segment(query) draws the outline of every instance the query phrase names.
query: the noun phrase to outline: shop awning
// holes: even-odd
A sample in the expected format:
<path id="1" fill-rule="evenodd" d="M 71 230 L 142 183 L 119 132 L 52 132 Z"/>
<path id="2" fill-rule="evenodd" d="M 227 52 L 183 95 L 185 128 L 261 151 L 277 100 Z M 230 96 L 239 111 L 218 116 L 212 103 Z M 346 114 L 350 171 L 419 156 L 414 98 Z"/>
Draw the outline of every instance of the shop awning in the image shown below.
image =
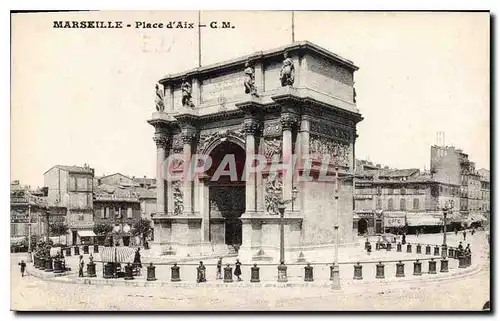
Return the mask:
<path id="1" fill-rule="evenodd" d="M 474 215 L 474 216 L 470 218 L 470 220 L 476 222 L 487 221 L 486 217 L 484 215 L 480 214 L 476 215 Z"/>
<path id="2" fill-rule="evenodd" d="M 20 237 L 11 237 L 10 239 L 10 243 L 13 244 L 22 244 L 24 241 L 26 237 L 22 236 Z"/>
<path id="3" fill-rule="evenodd" d="M 410 226 L 435 226 L 442 225 L 442 221 L 440 218 L 436 217 L 429 216 L 413 217 L 407 216 L 406 221 L 409 227 Z"/>
<path id="4" fill-rule="evenodd" d="M 78 231 L 78 235 L 81 237 L 93 237 L 97 235 L 92 231 L 88 230 L 81 230 L 83 231 Z"/>
<path id="5" fill-rule="evenodd" d="M 129 247 L 105 247 L 97 254 L 96 252 L 95 256 L 96 260 L 105 262 L 128 263 L 132 263 L 134 259 L 136 249 Z"/>

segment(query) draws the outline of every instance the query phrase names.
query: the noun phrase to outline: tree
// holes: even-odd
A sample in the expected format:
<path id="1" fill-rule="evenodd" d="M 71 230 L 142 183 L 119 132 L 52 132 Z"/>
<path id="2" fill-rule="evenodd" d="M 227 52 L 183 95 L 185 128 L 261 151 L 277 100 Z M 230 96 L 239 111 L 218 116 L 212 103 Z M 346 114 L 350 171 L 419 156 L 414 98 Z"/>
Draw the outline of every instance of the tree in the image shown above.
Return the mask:
<path id="1" fill-rule="evenodd" d="M 142 218 L 134 224 L 132 230 L 132 234 L 135 236 L 140 236 L 141 239 L 144 245 L 145 238 L 146 239 L 151 233 L 151 220 Z"/>
<path id="2" fill-rule="evenodd" d="M 106 238 L 106 236 L 113 231 L 113 227 L 111 224 L 107 223 L 98 223 L 94 225 L 93 230 L 95 234 L 99 237 L 101 237 L 101 242 L 103 236 L 105 240 Z"/>
<path id="3" fill-rule="evenodd" d="M 63 235 L 69 234 L 68 233 L 69 229 L 67 225 L 63 223 L 52 223 L 54 224 L 50 224 L 49 229 L 50 227 L 50 233 L 55 236 L 58 236 L 59 238 L 59 243 L 61 243 L 60 237 Z"/>

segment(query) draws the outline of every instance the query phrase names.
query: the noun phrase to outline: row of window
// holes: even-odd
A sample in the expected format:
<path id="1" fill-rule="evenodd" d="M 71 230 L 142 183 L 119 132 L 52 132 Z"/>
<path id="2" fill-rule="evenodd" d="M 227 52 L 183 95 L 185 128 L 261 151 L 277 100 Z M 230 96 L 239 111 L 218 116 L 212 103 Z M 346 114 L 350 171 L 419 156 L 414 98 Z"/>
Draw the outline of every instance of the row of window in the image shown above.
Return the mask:
<path id="1" fill-rule="evenodd" d="M 368 202 L 363 204 L 363 201 L 359 200 L 357 203 L 359 207 L 363 207 L 363 209 L 367 209 L 371 208 L 371 200 L 367 200 L 364 202 Z M 396 210 L 394 202 L 394 200 L 395 199 L 389 198 L 387 202 L 387 206 L 386 209 L 390 211 Z M 418 198 L 414 198 L 411 205 L 413 210 L 420 210 L 420 201 Z M 403 198 L 399 202 L 399 206 L 398 210 L 407 210 L 407 200 Z M 382 199 L 378 198 L 376 201 L 376 209 L 378 210 L 382 210 L 383 208 Z M 362 206 L 366 204 L 368 206 Z"/>
<path id="2" fill-rule="evenodd" d="M 100 218 L 104 219 L 113 217 L 116 218 L 123 218 L 125 214 L 127 218 L 133 218 L 133 211 L 131 207 L 126 208 L 118 207 L 104 207 L 98 210 L 100 213 Z"/>

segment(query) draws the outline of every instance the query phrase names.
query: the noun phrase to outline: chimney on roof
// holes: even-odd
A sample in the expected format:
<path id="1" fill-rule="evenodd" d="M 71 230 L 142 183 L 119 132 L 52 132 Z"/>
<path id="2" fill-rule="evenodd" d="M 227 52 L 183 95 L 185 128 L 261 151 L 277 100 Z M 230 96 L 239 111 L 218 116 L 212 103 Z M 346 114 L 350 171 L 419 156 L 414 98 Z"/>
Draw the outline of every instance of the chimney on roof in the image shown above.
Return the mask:
<path id="1" fill-rule="evenodd" d="M 384 166 L 384 169 L 389 169 L 389 167 L 388 166 Z"/>
<path id="2" fill-rule="evenodd" d="M 144 175 L 144 180 L 146 177 L 146 175 Z"/>
<path id="3" fill-rule="evenodd" d="M 378 168 L 381 168 L 381 164 L 376 164 L 377 169 Z"/>

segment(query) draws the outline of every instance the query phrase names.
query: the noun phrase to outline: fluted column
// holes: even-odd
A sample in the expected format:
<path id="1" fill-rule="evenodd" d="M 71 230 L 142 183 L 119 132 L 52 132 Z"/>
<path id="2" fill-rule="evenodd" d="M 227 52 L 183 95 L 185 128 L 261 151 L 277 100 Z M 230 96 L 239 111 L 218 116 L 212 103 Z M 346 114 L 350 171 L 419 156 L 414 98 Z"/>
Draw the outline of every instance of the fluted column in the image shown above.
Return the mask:
<path id="1" fill-rule="evenodd" d="M 249 170 L 249 168 L 254 166 L 254 159 L 256 148 L 256 136 L 260 128 L 260 126 L 256 119 L 252 118 L 247 118 L 244 122 L 243 127 L 246 137 L 246 143 L 245 147 L 246 155 L 246 162 L 247 170 L 245 170 L 246 195 L 245 204 L 245 210 L 246 214 L 250 215 L 256 212 L 256 174 L 253 170 Z"/>
<path id="2" fill-rule="evenodd" d="M 184 215 L 193 215 L 193 175 L 192 173 L 193 169 L 193 165 L 191 161 L 192 157 L 192 151 L 193 143 L 196 137 L 196 133 L 190 129 L 183 129 L 181 138 L 183 143 L 183 197 Z"/>
<path id="3" fill-rule="evenodd" d="M 156 212 L 161 215 L 165 213 L 165 176 L 164 163 L 166 154 L 167 138 L 164 133 L 156 133 L 153 139 L 155 141 L 157 148 L 157 160 L 156 173 L 157 185 L 156 189 L 157 203 L 157 207 Z"/>
<path id="4" fill-rule="evenodd" d="M 293 150 L 292 131 L 297 122 L 297 116 L 293 114 L 289 113 L 285 113 L 281 115 L 282 137 L 282 161 L 283 165 L 286 170 L 283 174 L 283 200 L 291 200 L 292 196 L 293 180 Z"/>

